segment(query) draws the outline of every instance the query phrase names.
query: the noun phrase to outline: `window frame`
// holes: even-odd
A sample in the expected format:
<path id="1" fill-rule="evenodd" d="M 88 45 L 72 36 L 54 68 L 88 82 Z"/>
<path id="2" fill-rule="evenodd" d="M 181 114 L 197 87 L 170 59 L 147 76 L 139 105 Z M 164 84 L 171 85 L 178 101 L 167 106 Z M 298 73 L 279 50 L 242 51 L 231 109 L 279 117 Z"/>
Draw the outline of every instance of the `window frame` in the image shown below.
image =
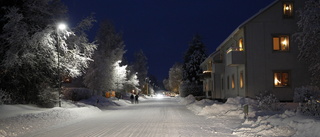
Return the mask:
<path id="1" fill-rule="evenodd" d="M 245 50 L 244 45 L 244 39 L 242 38 L 241 37 L 238 41 L 238 45 L 239 51 L 244 51 Z"/>
<path id="2" fill-rule="evenodd" d="M 281 7 L 282 11 L 283 18 L 287 19 L 288 18 L 293 18 L 294 16 L 294 2 L 292 1 L 286 1 L 282 3 L 282 9 Z M 286 8 L 285 10 L 286 6 L 287 5 L 291 6 L 291 9 L 290 10 L 292 11 L 288 11 L 291 13 L 289 14 L 286 13 Z"/>
<path id="3" fill-rule="evenodd" d="M 239 88 L 242 89 L 244 88 L 244 76 L 243 71 L 240 71 L 239 78 Z"/>
<path id="4" fill-rule="evenodd" d="M 287 34 L 275 34 L 277 35 L 272 35 L 272 51 L 275 52 L 290 52 L 291 48 L 290 49 L 291 43 L 291 35 Z M 281 41 L 282 38 L 286 38 L 289 40 L 286 40 L 287 44 L 288 44 L 287 47 L 288 47 L 287 50 L 283 50 L 283 41 Z M 275 38 L 279 39 L 278 40 L 278 46 L 279 50 L 276 50 L 275 47 Z"/>
<path id="5" fill-rule="evenodd" d="M 231 79 L 231 89 L 235 89 L 235 76 L 236 75 L 232 74 Z"/>
<path id="6" fill-rule="evenodd" d="M 289 88 L 291 85 L 291 71 L 289 70 L 274 70 L 272 74 L 273 80 L 272 78 L 273 83 L 273 87 L 276 88 Z M 282 82 L 282 79 L 283 73 L 287 73 L 288 77 L 287 75 L 287 80 L 286 84 L 288 85 L 282 86 L 278 86 L 277 87 L 276 82 L 275 78 L 276 80 L 275 75 L 276 73 L 280 73 L 281 75 L 280 79 L 281 81 L 279 82 Z"/>

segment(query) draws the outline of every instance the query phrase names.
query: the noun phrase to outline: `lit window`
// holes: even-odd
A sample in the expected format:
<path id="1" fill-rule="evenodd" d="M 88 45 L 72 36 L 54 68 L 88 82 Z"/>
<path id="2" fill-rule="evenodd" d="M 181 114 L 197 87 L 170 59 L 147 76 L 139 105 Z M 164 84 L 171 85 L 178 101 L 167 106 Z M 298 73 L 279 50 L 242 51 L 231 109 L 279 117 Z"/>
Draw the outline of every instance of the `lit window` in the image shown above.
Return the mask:
<path id="1" fill-rule="evenodd" d="M 293 3 L 284 3 L 283 6 L 283 13 L 284 17 L 292 17 L 293 15 Z"/>
<path id="2" fill-rule="evenodd" d="M 241 70 L 240 74 L 240 78 L 239 83 L 241 89 L 242 87 L 243 89 L 244 85 L 243 72 Z"/>
<path id="3" fill-rule="evenodd" d="M 288 51 L 289 49 L 289 36 L 276 36 L 278 37 L 273 37 L 273 50 L 276 51 Z"/>
<path id="4" fill-rule="evenodd" d="M 285 87 L 289 86 L 289 73 L 287 72 L 274 72 L 274 86 L 277 87 Z"/>
<path id="5" fill-rule="evenodd" d="M 244 50 L 243 43 L 243 39 L 240 39 L 239 42 L 239 51 L 243 51 Z"/>
<path id="6" fill-rule="evenodd" d="M 234 89 L 235 87 L 235 79 L 234 75 L 232 75 L 231 88 Z"/>

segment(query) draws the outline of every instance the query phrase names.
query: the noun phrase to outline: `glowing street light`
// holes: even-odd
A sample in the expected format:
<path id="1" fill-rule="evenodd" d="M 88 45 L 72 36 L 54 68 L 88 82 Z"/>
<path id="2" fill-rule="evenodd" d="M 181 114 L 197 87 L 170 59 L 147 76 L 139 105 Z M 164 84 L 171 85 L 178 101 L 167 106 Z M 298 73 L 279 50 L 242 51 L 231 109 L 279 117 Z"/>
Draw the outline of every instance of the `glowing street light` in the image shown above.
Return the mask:
<path id="1" fill-rule="evenodd" d="M 67 28 L 66 24 L 62 23 L 59 23 L 57 26 L 56 35 L 57 33 L 57 46 L 58 62 L 58 69 L 57 67 L 58 71 L 58 86 L 59 90 L 58 88 L 59 102 L 59 107 L 61 107 L 61 83 L 60 68 L 60 52 L 59 54 L 60 50 L 60 45 L 59 40 L 60 42 L 59 35 L 59 30 L 65 30 Z"/>

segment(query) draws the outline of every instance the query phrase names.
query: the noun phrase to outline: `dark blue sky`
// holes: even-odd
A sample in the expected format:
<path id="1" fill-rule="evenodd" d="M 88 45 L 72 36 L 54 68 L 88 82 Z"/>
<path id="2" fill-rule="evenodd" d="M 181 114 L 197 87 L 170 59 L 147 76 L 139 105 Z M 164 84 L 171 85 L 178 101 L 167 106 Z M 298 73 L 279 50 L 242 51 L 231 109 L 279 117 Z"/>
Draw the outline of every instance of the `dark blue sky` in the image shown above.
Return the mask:
<path id="1" fill-rule="evenodd" d="M 183 56 L 188 47 L 193 35 L 200 34 L 207 49 L 207 54 L 212 53 L 229 35 L 236 28 L 243 22 L 275 0 L 61 0 L 68 7 L 70 19 L 69 24 L 73 26 L 82 19 L 89 16 L 93 11 L 98 22 L 94 24 L 94 28 L 89 32 L 89 36 L 92 41 L 99 26 L 99 22 L 105 19 L 112 21 L 118 32 L 123 32 L 123 39 L 125 43 L 127 52 L 125 56 L 131 61 L 133 57 L 133 53 L 141 49 L 143 50 L 148 59 L 149 73 L 156 76 L 160 82 L 168 76 L 168 72 L 175 62 L 183 62 Z"/>

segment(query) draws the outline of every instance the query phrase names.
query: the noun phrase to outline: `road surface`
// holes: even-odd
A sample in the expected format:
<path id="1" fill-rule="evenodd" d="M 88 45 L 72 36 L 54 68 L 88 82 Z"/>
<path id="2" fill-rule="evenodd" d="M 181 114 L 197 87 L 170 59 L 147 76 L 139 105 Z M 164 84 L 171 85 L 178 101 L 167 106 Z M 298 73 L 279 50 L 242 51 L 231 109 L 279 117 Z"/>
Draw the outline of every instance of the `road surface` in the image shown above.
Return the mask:
<path id="1" fill-rule="evenodd" d="M 187 109 L 185 105 L 179 104 L 175 98 L 164 98 L 160 99 L 154 98 L 142 100 L 139 104 L 131 105 L 114 110 L 106 110 L 98 114 L 88 118 L 69 123 L 64 123 L 38 131 L 22 136 L 49 137 L 90 137 L 94 136 L 113 137 L 185 137 L 218 136 L 232 136 L 232 130 L 224 127 L 222 121 L 211 119 L 206 119 L 205 117 L 196 115 L 191 111 Z"/>

